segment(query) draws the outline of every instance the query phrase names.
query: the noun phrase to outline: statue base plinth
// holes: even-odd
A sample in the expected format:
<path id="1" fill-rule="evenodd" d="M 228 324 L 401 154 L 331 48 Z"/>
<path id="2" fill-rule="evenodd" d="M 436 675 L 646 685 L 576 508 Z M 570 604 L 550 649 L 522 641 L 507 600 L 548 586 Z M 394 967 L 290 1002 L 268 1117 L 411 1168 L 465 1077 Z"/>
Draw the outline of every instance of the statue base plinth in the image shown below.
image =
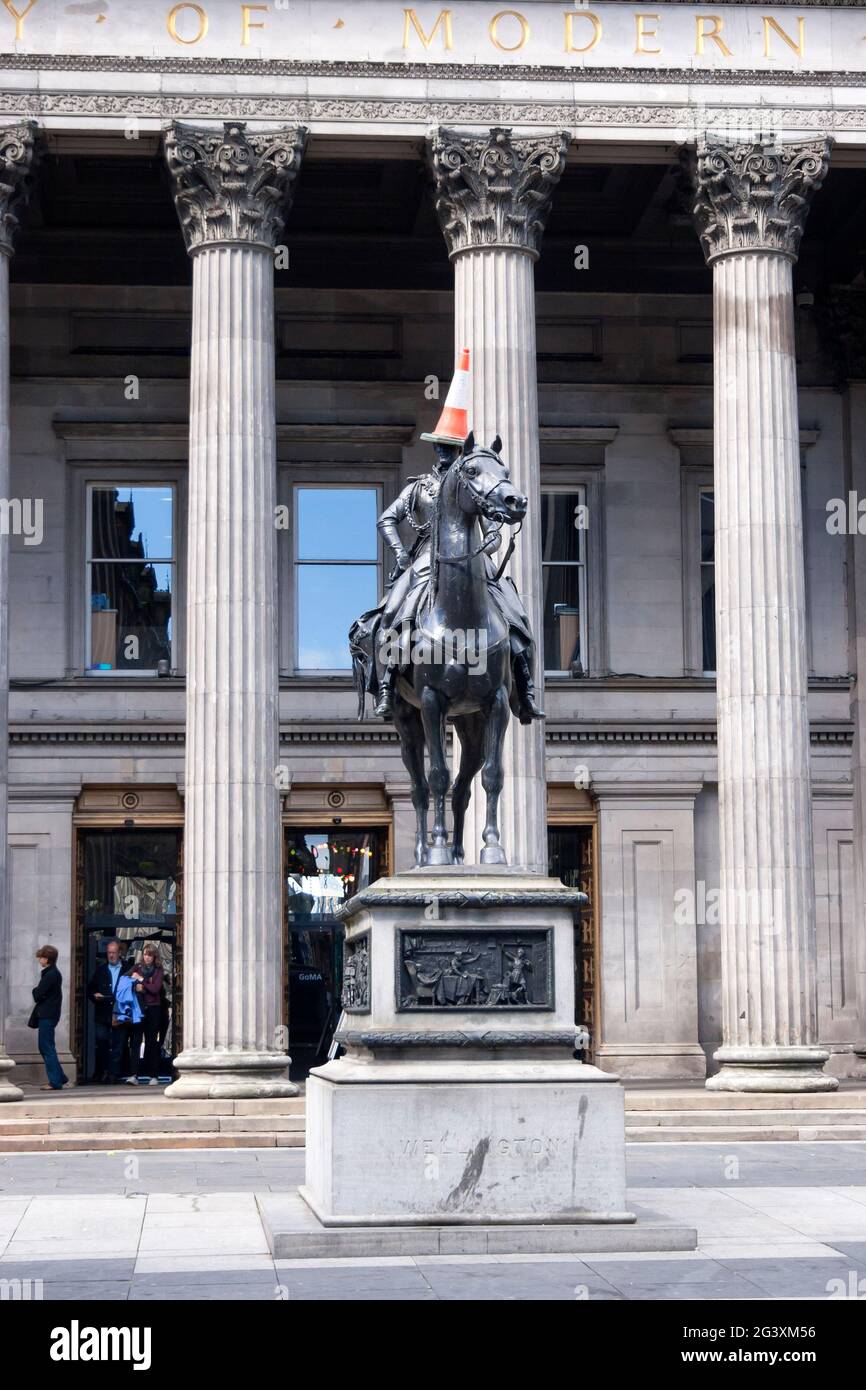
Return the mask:
<path id="1" fill-rule="evenodd" d="M 302 1195 L 324 1226 L 533 1223 L 631 1223 L 636 1219 L 626 1208 L 623 1095 L 616 1079 L 575 1061 L 551 1065 L 478 1059 L 468 1062 L 380 1064 L 330 1063 L 309 1077 L 307 1089 L 307 1169 Z"/>
<path id="2" fill-rule="evenodd" d="M 312 1071 L 307 1084 L 306 1181 L 300 1193 L 323 1228 L 534 1225 L 632 1225 L 625 1189 L 624 1100 L 617 1078 L 574 1060 L 574 915 L 584 896 L 555 880 L 496 866 L 449 866 L 421 869 L 381 880 L 345 905 L 344 1021 L 338 1035 L 347 1055 Z"/>

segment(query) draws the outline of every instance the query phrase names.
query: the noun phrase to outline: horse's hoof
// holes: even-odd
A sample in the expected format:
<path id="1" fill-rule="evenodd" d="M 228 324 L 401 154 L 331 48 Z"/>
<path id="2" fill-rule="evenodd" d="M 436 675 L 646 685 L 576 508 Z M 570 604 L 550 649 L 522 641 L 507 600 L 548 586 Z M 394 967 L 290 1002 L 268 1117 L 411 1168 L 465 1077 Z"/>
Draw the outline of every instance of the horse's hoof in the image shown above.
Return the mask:
<path id="1" fill-rule="evenodd" d="M 453 862 L 451 849 L 446 845 L 444 846 L 430 846 L 428 850 L 427 864 L 435 866 L 444 865 L 449 865 Z"/>
<path id="2" fill-rule="evenodd" d="M 507 865 L 507 858 L 501 845 L 496 844 L 494 845 L 488 845 L 483 848 L 480 855 L 480 862 L 483 864 L 490 864 Z"/>

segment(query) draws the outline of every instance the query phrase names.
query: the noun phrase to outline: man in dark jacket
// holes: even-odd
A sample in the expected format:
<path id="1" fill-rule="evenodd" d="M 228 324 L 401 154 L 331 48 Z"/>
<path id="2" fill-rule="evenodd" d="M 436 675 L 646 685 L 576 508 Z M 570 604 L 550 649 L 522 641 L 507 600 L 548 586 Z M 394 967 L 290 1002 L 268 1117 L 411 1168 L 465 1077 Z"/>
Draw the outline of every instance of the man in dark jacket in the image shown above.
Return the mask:
<path id="1" fill-rule="evenodd" d="M 126 972 L 122 943 L 115 938 L 108 942 L 106 950 L 106 960 L 97 965 L 88 983 L 87 996 L 94 1006 L 96 1066 L 94 1080 L 106 1083 L 113 1082 L 117 1083 L 123 1079 L 125 1052 L 129 1039 L 129 1029 L 124 1027 L 112 1028 L 117 981 Z"/>
<path id="2" fill-rule="evenodd" d="M 30 1026 L 37 1028 L 39 1049 L 46 1068 L 47 1082 L 41 1089 L 62 1089 L 69 1081 L 58 1059 L 55 1042 L 55 1028 L 60 1019 L 62 1006 L 62 976 L 56 966 L 59 951 L 51 945 L 45 945 L 37 951 L 36 956 L 42 969 L 40 980 L 33 990 L 34 1007 L 30 1020 Z"/>

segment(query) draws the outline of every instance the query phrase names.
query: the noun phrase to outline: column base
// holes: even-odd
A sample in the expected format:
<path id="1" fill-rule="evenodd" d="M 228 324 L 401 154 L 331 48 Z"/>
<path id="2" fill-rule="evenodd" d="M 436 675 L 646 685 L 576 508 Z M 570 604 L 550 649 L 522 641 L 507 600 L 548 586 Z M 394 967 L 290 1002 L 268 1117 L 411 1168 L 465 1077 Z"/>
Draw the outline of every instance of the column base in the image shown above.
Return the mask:
<path id="1" fill-rule="evenodd" d="M 0 1054 L 0 1103 L 18 1101 L 23 1098 L 23 1091 L 9 1080 L 8 1073 L 14 1069 L 15 1065 L 14 1061 L 4 1054 Z"/>
<path id="2" fill-rule="evenodd" d="M 823 1068 L 829 1057 L 829 1052 L 821 1047 L 723 1047 L 714 1054 L 721 1070 L 706 1081 L 706 1089 L 712 1091 L 746 1092 L 825 1092 L 838 1090 L 838 1077 L 824 1073 Z"/>
<path id="3" fill-rule="evenodd" d="M 175 1100 L 221 1099 L 238 1098 L 260 1099 L 292 1097 L 298 1094 L 299 1087 L 288 1079 L 287 1070 L 290 1058 L 284 1053 L 263 1051 L 191 1049 L 182 1052 L 175 1061 L 175 1066 L 180 1075 L 164 1092 L 165 1096 Z"/>

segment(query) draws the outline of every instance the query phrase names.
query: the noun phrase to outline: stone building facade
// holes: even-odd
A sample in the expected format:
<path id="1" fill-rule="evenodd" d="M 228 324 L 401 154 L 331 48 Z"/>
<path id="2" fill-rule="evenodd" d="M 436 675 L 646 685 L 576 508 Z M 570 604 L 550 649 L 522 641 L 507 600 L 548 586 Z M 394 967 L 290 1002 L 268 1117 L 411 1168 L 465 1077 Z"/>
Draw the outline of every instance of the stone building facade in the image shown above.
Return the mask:
<path id="1" fill-rule="evenodd" d="M 286 1028 L 302 1070 L 326 1049 L 338 1009 L 339 949 L 333 906 L 370 875 L 411 866 L 414 821 L 407 778 L 391 726 L 359 721 L 343 633 L 389 574 L 374 517 L 431 458 L 419 435 L 433 427 L 458 346 L 472 350 L 472 426 L 485 442 L 496 434 L 531 510 L 510 566 L 537 630 L 547 724 L 510 730 L 502 838 L 512 861 L 561 874 L 590 893 L 579 946 L 578 1013 L 597 1063 L 628 1077 L 703 1079 L 727 1088 L 815 1088 L 862 1071 L 866 1042 L 863 685 L 866 591 L 858 499 L 866 494 L 866 117 L 862 12 L 851 6 L 656 5 L 430 4 L 154 5 L 118 0 L 96 16 L 39 0 L 0 8 L 0 496 L 0 686 L 8 685 L 8 811 L 5 1045 L 19 1078 L 37 1079 L 39 1058 L 26 1025 L 37 944 L 58 945 L 68 999 L 60 1034 L 64 1066 L 92 1075 L 96 1045 L 85 985 L 109 938 L 158 939 L 171 972 L 169 1053 L 179 1057 L 176 1095 L 277 1094 L 286 1089 Z"/>

